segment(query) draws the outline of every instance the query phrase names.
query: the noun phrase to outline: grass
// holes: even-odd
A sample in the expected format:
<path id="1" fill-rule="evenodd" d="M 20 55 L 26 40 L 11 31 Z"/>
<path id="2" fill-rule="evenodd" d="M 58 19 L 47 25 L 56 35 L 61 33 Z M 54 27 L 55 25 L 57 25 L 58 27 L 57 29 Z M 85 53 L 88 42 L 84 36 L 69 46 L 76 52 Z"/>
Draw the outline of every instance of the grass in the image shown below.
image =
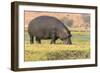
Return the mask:
<path id="1" fill-rule="evenodd" d="M 72 43 L 74 44 L 70 45 L 67 45 L 63 44 L 61 40 L 57 40 L 57 42 L 56 42 L 57 44 L 50 44 L 50 40 L 42 40 L 42 44 L 38 44 L 35 42 L 34 44 L 30 44 L 29 41 L 29 37 L 26 31 L 25 34 L 25 54 L 24 58 L 25 56 L 25 61 L 38 61 L 53 60 L 63 60 L 67 59 L 65 60 L 70 59 L 85 59 L 90 58 L 90 46 L 89 39 L 90 41 L 89 32 L 72 32 Z"/>

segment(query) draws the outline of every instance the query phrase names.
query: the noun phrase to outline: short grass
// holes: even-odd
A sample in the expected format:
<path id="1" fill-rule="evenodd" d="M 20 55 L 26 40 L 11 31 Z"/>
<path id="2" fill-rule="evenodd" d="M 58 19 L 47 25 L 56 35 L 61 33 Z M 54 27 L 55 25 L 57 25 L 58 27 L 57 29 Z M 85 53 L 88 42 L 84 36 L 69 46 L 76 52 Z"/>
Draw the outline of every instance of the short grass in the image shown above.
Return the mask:
<path id="1" fill-rule="evenodd" d="M 28 33 L 26 31 L 25 34 L 25 54 L 24 58 L 25 56 L 25 61 L 39 61 L 54 60 L 63 60 L 67 59 L 65 60 L 70 59 L 85 59 L 90 58 L 90 46 L 89 39 L 90 41 L 89 32 L 72 32 L 72 43 L 74 44 L 70 45 L 67 45 L 62 43 L 62 41 L 58 39 L 56 42 L 56 44 L 50 44 L 50 40 L 42 40 L 42 43 L 41 44 L 37 44 L 36 41 L 34 44 L 30 44 L 29 39 Z"/>

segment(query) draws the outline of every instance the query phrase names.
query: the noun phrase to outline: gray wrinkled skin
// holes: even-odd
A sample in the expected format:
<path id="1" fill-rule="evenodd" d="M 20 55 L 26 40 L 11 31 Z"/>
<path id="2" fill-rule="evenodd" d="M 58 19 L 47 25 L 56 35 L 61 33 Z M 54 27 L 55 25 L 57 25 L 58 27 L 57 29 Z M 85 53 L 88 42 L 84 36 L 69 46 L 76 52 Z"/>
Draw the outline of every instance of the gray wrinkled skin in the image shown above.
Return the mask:
<path id="1" fill-rule="evenodd" d="M 51 39 L 51 44 L 55 44 L 57 39 L 61 39 L 64 43 L 65 44 L 72 44 L 71 39 L 71 33 L 67 27 L 65 27 L 65 26 L 61 21 L 54 17 L 48 16 L 41 16 L 37 17 L 34 19 L 30 21 L 32 22 L 30 22 L 28 27 L 28 31 L 30 38 L 30 43 L 34 43 L 34 37 L 36 37 L 36 41 L 39 43 L 41 43 L 41 40 L 44 39 Z"/>

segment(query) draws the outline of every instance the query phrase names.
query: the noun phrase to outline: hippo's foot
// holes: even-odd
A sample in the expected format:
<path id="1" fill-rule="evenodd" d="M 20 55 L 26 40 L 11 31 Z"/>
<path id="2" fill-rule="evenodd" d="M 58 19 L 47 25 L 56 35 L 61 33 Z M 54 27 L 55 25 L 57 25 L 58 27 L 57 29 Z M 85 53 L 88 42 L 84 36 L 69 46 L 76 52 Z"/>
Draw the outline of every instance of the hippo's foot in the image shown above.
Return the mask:
<path id="1" fill-rule="evenodd" d="M 51 44 L 55 44 L 55 41 L 53 40 L 52 39 Z"/>

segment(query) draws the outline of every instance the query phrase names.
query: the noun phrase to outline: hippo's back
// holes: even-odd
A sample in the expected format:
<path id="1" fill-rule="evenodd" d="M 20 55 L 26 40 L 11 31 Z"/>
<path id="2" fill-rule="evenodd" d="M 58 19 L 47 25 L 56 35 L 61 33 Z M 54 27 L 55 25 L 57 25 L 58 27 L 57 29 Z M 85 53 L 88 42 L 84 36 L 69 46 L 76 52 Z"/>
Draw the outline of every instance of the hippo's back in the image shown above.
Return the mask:
<path id="1" fill-rule="evenodd" d="M 31 20 L 31 22 L 29 24 L 28 31 L 35 34 L 36 33 L 45 32 L 43 31 L 47 32 L 50 32 L 55 29 L 60 30 L 60 29 L 64 29 L 64 25 L 61 21 L 54 17 L 50 16 L 40 16 L 38 17 L 34 18 L 36 19 Z"/>

